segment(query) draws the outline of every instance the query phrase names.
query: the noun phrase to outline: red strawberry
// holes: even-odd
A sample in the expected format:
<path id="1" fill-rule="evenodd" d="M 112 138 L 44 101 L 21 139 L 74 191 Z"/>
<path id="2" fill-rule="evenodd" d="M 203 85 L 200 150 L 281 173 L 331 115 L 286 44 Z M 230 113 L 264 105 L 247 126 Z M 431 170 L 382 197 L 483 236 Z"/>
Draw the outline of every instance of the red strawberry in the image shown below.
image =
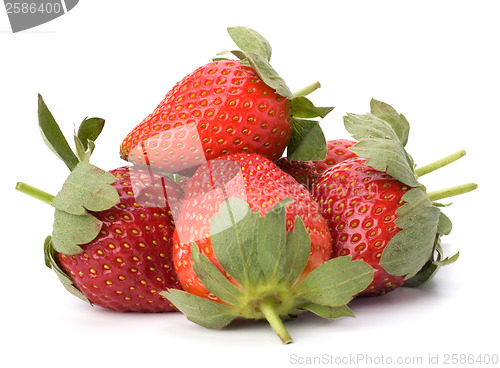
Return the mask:
<path id="1" fill-rule="evenodd" d="M 291 338 L 282 321 L 308 310 L 327 319 L 353 315 L 346 304 L 372 281 L 374 270 L 363 261 L 351 261 L 350 256 L 330 259 L 331 241 L 326 222 L 319 213 L 318 205 L 304 187 L 270 161 L 260 155 L 240 153 L 209 161 L 198 169 L 186 187 L 186 195 L 174 234 L 174 262 L 178 276 L 185 291 L 170 289 L 162 293 L 190 320 L 208 328 L 223 328 L 236 318 L 266 319 L 284 343 L 291 343 Z"/>
<path id="2" fill-rule="evenodd" d="M 287 231 L 293 231 L 295 216 L 299 216 L 303 221 L 311 239 L 311 247 L 309 259 L 303 274 L 305 275 L 329 259 L 331 252 L 330 236 L 326 222 L 319 213 L 318 206 L 304 187 L 266 158 L 256 154 L 234 154 L 210 161 L 198 169 L 186 187 L 186 194 L 181 213 L 177 221 L 174 236 L 174 261 L 178 276 L 185 290 L 202 297 L 213 298 L 208 290 L 198 279 L 193 269 L 190 247 L 191 242 L 195 242 L 201 253 L 205 255 L 222 270 L 213 253 L 210 238 L 210 227 L 211 219 L 219 210 L 220 205 L 228 198 L 235 197 L 245 200 L 249 205 L 251 210 L 258 210 L 262 216 L 276 204 L 286 198 L 291 198 L 294 202 L 286 205 Z M 234 282 L 229 275 L 228 278 Z"/>
<path id="3" fill-rule="evenodd" d="M 258 153 L 274 160 L 279 158 L 290 140 L 292 131 L 289 100 L 278 94 L 261 80 L 251 67 L 242 65 L 236 61 L 216 61 L 199 68 L 178 82 L 153 112 L 127 135 L 121 146 L 121 157 L 135 164 L 147 164 L 158 170 L 169 172 L 177 172 L 201 165 L 205 161 L 227 154 L 242 152 Z"/>
<path id="4" fill-rule="evenodd" d="M 45 264 L 54 270 L 67 290 L 84 300 L 97 305 L 119 311 L 159 312 L 176 310 L 173 305 L 159 293 L 169 288 L 181 288 L 172 262 L 172 238 L 174 230 L 174 217 L 177 205 L 183 199 L 183 192 L 175 182 L 150 170 L 123 167 L 107 172 L 89 163 L 89 159 L 95 147 L 94 142 L 104 126 L 104 120 L 97 118 L 85 119 L 75 135 L 76 153 L 72 151 L 54 118 L 39 95 L 38 107 L 39 123 L 45 142 L 72 171 L 56 197 L 20 182 L 15 188 L 55 207 L 52 235 L 45 239 Z"/>
<path id="5" fill-rule="evenodd" d="M 318 123 L 307 119 L 326 116 L 334 107 L 316 107 L 305 96 L 320 87 L 319 83 L 315 83 L 293 94 L 284 81 L 270 65 L 271 47 L 266 39 L 253 30 L 243 27 L 228 28 L 229 35 L 241 49 L 232 52 L 239 60 L 218 59 L 197 69 L 178 82 L 166 95 L 154 111 L 130 132 L 122 142 L 120 150 L 122 158 L 134 164 L 147 165 L 161 172 L 192 174 L 196 168 L 207 161 L 224 155 L 236 153 L 256 153 L 276 162 L 288 145 L 288 155 L 299 160 L 306 160 L 321 156 L 325 148 L 321 143 L 324 137 Z M 313 147 L 308 147 L 309 140 L 315 142 Z"/>
<path id="6" fill-rule="evenodd" d="M 451 232 L 451 222 L 441 211 L 437 200 L 473 190 L 478 186 L 472 183 L 429 193 L 419 182 L 418 177 L 450 163 L 464 155 L 459 152 L 416 170 L 413 160 L 404 147 L 408 138 L 409 124 L 405 117 L 387 104 L 372 100 L 371 105 L 372 113 L 363 115 L 349 114 L 344 117 L 344 125 L 358 142 L 350 149 L 359 156 L 344 161 L 323 172 L 315 185 L 313 193 L 329 226 L 332 238 L 332 257 L 350 255 L 354 259 L 363 260 L 376 270 L 373 281 L 360 295 L 384 294 L 411 280 L 411 286 L 417 286 L 433 277 L 439 267 L 454 262 L 459 254 L 442 260 L 443 252 L 439 238 Z"/>
<path id="7" fill-rule="evenodd" d="M 351 140 L 341 139 L 338 139 L 327 141 L 327 150 L 326 159 L 319 161 L 312 161 L 318 173 L 322 173 L 331 167 L 341 162 L 353 157 L 357 157 L 358 156 L 349 149 L 349 148 L 356 144 L 356 142 Z"/>
<path id="8" fill-rule="evenodd" d="M 353 157 L 357 157 L 357 155 L 348 149 L 357 142 L 343 139 L 338 139 L 336 140 L 331 140 L 326 142 L 327 150 L 325 159 L 318 161 L 301 161 L 289 160 L 284 157 L 280 158 L 276 163 L 282 170 L 289 174 L 311 191 L 320 174 L 336 164 Z"/>
<path id="9" fill-rule="evenodd" d="M 298 182 L 308 189 L 312 187 L 316 181 L 319 176 L 319 174 L 315 166 L 313 161 L 301 161 L 289 160 L 285 157 L 283 157 L 276 161 L 276 165 L 283 171 L 290 175 Z"/>
<path id="10" fill-rule="evenodd" d="M 380 266 L 380 260 L 383 251 L 387 244 L 400 230 L 395 224 L 397 209 L 404 204 L 402 196 L 408 191 L 409 187 L 383 172 L 378 171 L 366 165 L 366 159 L 360 158 L 352 158 L 341 163 L 323 174 L 315 185 L 314 195 L 320 206 L 323 216 L 328 222 L 332 238 L 332 257 L 350 255 L 355 259 L 362 259 L 376 270 L 374 279 L 368 288 L 362 293 L 364 295 L 381 294 L 391 291 L 404 283 L 404 276 L 392 276 Z"/>
<path id="11" fill-rule="evenodd" d="M 83 252 L 75 255 L 58 254 L 58 260 L 75 285 L 93 304 L 119 311 L 158 312 L 174 310 L 173 306 L 158 292 L 171 288 L 181 288 L 174 269 L 172 259 L 172 239 L 174 228 L 174 223 L 168 200 L 182 200 L 182 190 L 170 179 L 153 174 L 133 168 L 123 167 L 109 172 L 117 179 L 113 186 L 118 192 L 121 201 L 111 208 L 93 215 L 103 223 L 100 234 L 88 244 L 82 245 Z M 165 198 L 167 191 L 169 198 Z"/>

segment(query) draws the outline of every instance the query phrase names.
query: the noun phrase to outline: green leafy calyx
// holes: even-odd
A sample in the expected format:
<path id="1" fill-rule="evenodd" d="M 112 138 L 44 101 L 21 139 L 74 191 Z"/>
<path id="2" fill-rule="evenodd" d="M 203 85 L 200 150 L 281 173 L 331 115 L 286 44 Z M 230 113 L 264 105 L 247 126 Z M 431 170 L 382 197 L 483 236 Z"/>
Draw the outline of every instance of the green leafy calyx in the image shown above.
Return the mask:
<path id="1" fill-rule="evenodd" d="M 395 134 L 403 146 L 406 146 L 408 140 L 410 127 L 409 123 L 405 117 L 397 112 L 393 107 L 383 102 L 373 99 L 370 102 L 370 106 L 371 114 L 387 122 L 392 128 Z"/>
<path id="2" fill-rule="evenodd" d="M 358 143 L 349 149 L 361 157 L 367 158 L 367 164 L 377 170 L 386 172 L 394 178 L 411 187 L 416 187 L 420 185 L 417 177 L 414 171 L 412 158 L 408 154 L 391 125 L 385 121 L 372 114 L 347 114 L 344 118 L 344 125 Z"/>
<path id="3" fill-rule="evenodd" d="M 38 123 L 43 140 L 52 152 L 65 163 L 71 172 L 59 193 L 55 196 L 24 183 L 17 183 L 16 190 L 47 203 L 55 208 L 53 228 L 52 235 L 45 238 L 44 249 L 45 264 L 54 271 L 66 289 L 74 295 L 85 301 L 90 302 L 73 283 L 71 279 L 62 269 L 57 261 L 57 253 L 72 255 L 82 252 L 80 245 L 88 243 L 95 239 L 100 232 L 102 226 L 101 222 L 88 211 L 102 211 L 112 207 L 119 202 L 118 192 L 112 185 L 115 180 L 114 176 L 89 163 L 89 159 L 95 147 L 94 141 L 100 134 L 104 125 L 104 120 L 99 118 L 85 118 L 74 135 L 75 151 L 73 151 L 63 134 L 53 115 L 45 103 L 41 95 L 38 95 Z"/>
<path id="4" fill-rule="evenodd" d="M 119 201 L 118 193 L 112 186 L 116 178 L 111 174 L 87 162 L 83 161 L 78 163 L 77 165 L 67 178 L 62 188 L 53 201 L 53 206 L 58 209 L 74 215 L 85 215 L 87 211 L 99 212 L 110 208 Z"/>
<path id="5" fill-rule="evenodd" d="M 238 317 L 250 319 L 266 319 L 284 343 L 289 343 L 291 339 L 281 320 L 306 311 L 310 311 L 326 318 L 334 318 L 353 315 L 346 305 L 355 295 L 366 288 L 372 280 L 374 270 L 363 261 L 351 261 L 350 257 L 342 257 L 331 260 L 316 268 L 308 276 L 303 274 L 309 255 L 311 245 L 309 235 L 301 219 L 296 216 L 293 233 L 286 230 L 286 206 L 291 200 L 287 199 L 277 204 L 262 217 L 258 211 L 252 212 L 247 202 L 236 198 L 230 198 L 221 205 L 218 215 L 213 216 L 211 223 L 211 242 L 215 256 L 224 270 L 234 281 L 229 280 L 205 255 L 201 254 L 196 244 L 192 242 L 191 251 L 195 273 L 208 290 L 224 302 L 220 303 L 177 290 L 171 289 L 161 294 L 169 300 L 192 321 L 208 328 L 222 328 Z"/>
<path id="6" fill-rule="evenodd" d="M 119 197 L 117 191 L 112 185 L 115 180 L 113 175 L 89 163 L 89 159 L 95 147 L 94 141 L 100 134 L 104 126 L 104 120 L 99 118 L 85 118 L 74 135 L 76 154 L 71 148 L 54 117 L 44 102 L 43 97 L 38 95 L 38 114 L 40 131 L 46 144 L 66 165 L 71 171 L 61 190 L 53 199 L 51 204 L 55 209 L 54 222 L 51 243 L 56 251 L 66 254 L 75 254 L 82 251 L 81 245 L 92 241 L 99 234 L 102 223 L 88 211 L 99 212 L 110 208 L 119 202 Z"/>

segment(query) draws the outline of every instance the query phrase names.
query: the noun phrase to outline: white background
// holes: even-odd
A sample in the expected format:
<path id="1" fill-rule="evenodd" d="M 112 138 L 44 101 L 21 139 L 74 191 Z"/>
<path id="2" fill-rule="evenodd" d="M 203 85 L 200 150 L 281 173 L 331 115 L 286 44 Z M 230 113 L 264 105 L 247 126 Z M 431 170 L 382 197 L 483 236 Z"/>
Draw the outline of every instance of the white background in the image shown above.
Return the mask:
<path id="1" fill-rule="evenodd" d="M 343 358 L 338 366 L 362 366 L 346 359 L 366 353 L 380 363 L 382 359 L 402 357 L 422 357 L 424 362 L 438 354 L 441 367 L 447 354 L 499 354 L 498 267 L 499 263 L 497 157 L 500 118 L 498 112 L 500 97 L 499 10 L 498 1 L 251 1 L 115 1 L 82 0 L 72 11 L 56 20 L 18 34 L 11 33 L 6 13 L 0 8 L 0 115 L 3 165 L 1 185 L 1 306 L 1 366 L 22 367 L 35 363 L 61 367 L 114 367 L 237 366 L 297 366 L 308 357 L 323 357 L 324 366 Z M 67 136 L 72 134 L 73 126 L 87 116 L 102 116 L 107 122 L 92 162 L 108 170 L 123 164 L 118 155 L 119 145 L 129 130 L 151 112 L 175 82 L 221 51 L 235 47 L 224 29 L 236 25 L 250 26 L 265 36 L 273 45 L 273 65 L 294 91 L 319 79 L 323 87 L 309 97 L 318 105 L 332 105 L 337 108 L 321 123 L 328 139 L 349 137 L 341 121 L 345 112 L 368 113 L 370 97 L 390 103 L 412 123 L 408 150 L 418 164 L 424 164 L 463 148 L 469 153 L 462 160 L 421 179 L 430 190 L 473 181 L 480 185 L 477 191 L 452 200 L 454 205 L 444 210 L 454 222 L 454 230 L 444 241 L 450 255 L 460 250 L 459 262 L 444 268 L 428 286 L 417 290 L 402 288 L 383 297 L 353 301 L 351 307 L 358 317 L 329 321 L 308 314 L 286 324 L 295 342 L 284 347 L 266 323 L 242 323 L 220 331 L 205 329 L 191 323 L 179 314 L 121 314 L 90 307 L 63 290 L 54 273 L 43 265 L 43 239 L 51 232 L 52 208 L 14 191 L 16 181 L 24 181 L 55 194 L 68 174 L 64 165 L 44 146 L 37 127 L 37 92 L 42 95 Z"/>

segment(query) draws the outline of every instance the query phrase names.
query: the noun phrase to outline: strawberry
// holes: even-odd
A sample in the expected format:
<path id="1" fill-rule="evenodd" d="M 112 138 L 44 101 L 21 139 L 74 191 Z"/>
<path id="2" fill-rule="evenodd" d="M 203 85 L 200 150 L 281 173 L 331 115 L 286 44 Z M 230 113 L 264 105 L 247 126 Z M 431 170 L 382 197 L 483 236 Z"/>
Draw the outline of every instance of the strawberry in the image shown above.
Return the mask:
<path id="1" fill-rule="evenodd" d="M 341 139 L 340 139 L 326 141 L 327 148 L 326 159 L 318 161 L 313 161 L 313 164 L 316 169 L 318 173 L 322 173 L 331 167 L 341 162 L 353 157 L 357 157 L 357 155 L 349 149 L 351 147 L 357 143 L 353 140 Z"/>
<path id="2" fill-rule="evenodd" d="M 122 158 L 139 165 L 147 158 L 151 166 L 158 170 L 173 172 L 179 171 L 199 165 L 203 162 L 225 154 L 240 152 L 252 152 L 261 154 L 274 160 L 280 157 L 290 140 L 292 131 L 289 101 L 264 83 L 251 67 L 244 66 L 235 61 L 214 61 L 197 69 L 177 83 L 154 111 L 128 134 L 121 146 Z"/>
<path id="3" fill-rule="evenodd" d="M 404 276 L 392 276 L 379 265 L 382 253 L 389 241 L 401 230 L 395 223 L 397 209 L 405 203 L 402 199 L 403 195 L 409 190 L 408 186 L 380 171 L 375 170 L 366 164 L 366 159 L 360 158 L 352 158 L 339 164 L 323 174 L 316 184 L 314 193 L 331 231 L 333 248 L 332 257 L 350 255 L 355 259 L 362 259 L 376 270 L 374 279 L 363 295 L 386 293 L 398 287 L 404 283 Z"/>
<path id="4" fill-rule="evenodd" d="M 87 162 L 94 148 L 94 141 L 103 129 L 104 120 L 96 118 L 84 120 L 75 136 L 76 155 L 70 148 L 43 99 L 39 95 L 39 118 L 40 128 L 47 144 L 66 164 L 71 172 L 59 193 L 55 197 L 23 183 L 18 183 L 16 189 L 52 205 L 55 209 L 53 233 L 45 241 L 45 264 L 54 270 L 68 290 L 82 299 L 96 305 L 118 311 L 158 312 L 175 310 L 172 304 L 158 293 L 163 290 L 181 287 L 176 275 L 172 260 L 172 239 L 174 228 L 173 212 L 176 208 L 176 203 L 182 200 L 183 192 L 176 183 L 151 171 L 128 167 L 123 167 L 106 172 Z"/>
<path id="5" fill-rule="evenodd" d="M 312 188 L 313 184 L 315 183 L 319 176 L 319 174 L 315 166 L 313 161 L 301 161 L 289 160 L 285 157 L 282 157 L 276 161 L 276 165 L 282 170 L 294 178 L 298 182 L 308 189 Z"/>
<path id="6" fill-rule="evenodd" d="M 222 328 L 236 318 L 267 319 L 284 343 L 292 341 L 281 320 L 308 310 L 324 317 L 333 318 L 353 315 L 345 304 L 358 292 L 362 290 L 371 282 L 373 270 L 363 262 L 351 262 L 351 257 L 340 257 L 330 261 L 331 241 L 327 224 L 320 214 L 318 206 L 306 189 L 289 175 L 280 170 L 274 163 L 260 155 L 239 153 L 224 156 L 200 166 L 186 186 L 186 195 L 175 229 L 173 258 L 178 277 L 185 291 L 171 290 L 161 293 L 193 321 L 208 328 Z"/>
<path id="7" fill-rule="evenodd" d="M 289 160 L 284 157 L 280 158 L 276 163 L 279 168 L 289 174 L 311 191 L 320 174 L 322 173 L 331 167 L 347 159 L 358 156 L 348 149 L 355 144 L 355 141 L 342 139 L 328 140 L 326 143 L 327 150 L 325 159 L 317 161 L 301 161 Z"/>
<path id="8" fill-rule="evenodd" d="M 294 96 L 283 81 L 269 65 L 270 47 L 266 40 L 254 31 L 241 27 L 229 28 L 230 36 L 238 43 L 243 39 L 249 40 L 241 45 L 243 51 L 233 52 L 243 60 L 216 60 L 198 68 L 179 81 L 165 96 L 156 109 L 131 131 L 122 142 L 120 150 L 122 158 L 136 165 L 147 165 L 158 171 L 173 173 L 178 172 L 192 174 L 196 167 L 207 161 L 223 155 L 242 152 L 260 154 L 274 161 L 280 157 L 289 143 L 293 142 L 291 152 L 296 151 L 302 141 L 304 125 L 309 129 L 319 129 L 317 124 L 297 119 L 303 117 L 323 117 L 333 108 L 316 108 L 303 95 L 320 86 L 315 84 L 306 92 L 300 92 L 301 96 Z M 303 153 L 295 155 L 304 159 Z"/>
<path id="9" fill-rule="evenodd" d="M 314 187 L 313 194 L 320 205 L 321 212 L 328 223 L 332 238 L 332 258 L 349 255 L 354 259 L 365 261 L 376 270 L 372 283 L 360 294 L 365 296 L 385 294 L 408 282 L 413 286 L 417 286 L 431 278 L 440 266 L 454 262 L 459 254 L 442 260 L 441 236 L 448 234 L 451 229 L 451 221 L 439 210 L 441 206 L 433 201 L 473 190 L 477 185 L 467 184 L 441 191 L 427 193 L 417 180 L 419 176 L 450 163 L 463 156 L 463 150 L 425 167 L 414 169 L 413 161 L 404 148 L 408 132 L 407 121 L 387 104 L 372 99 L 372 113 L 364 115 L 348 114 L 344 119 L 345 127 L 359 142 L 350 149 L 359 156 L 343 161 L 321 174 Z"/>
<path id="10" fill-rule="evenodd" d="M 120 201 L 110 209 L 92 214 L 103 223 L 99 235 L 89 243 L 82 245 L 82 252 L 72 255 L 57 252 L 58 260 L 64 272 L 69 275 L 74 284 L 89 300 L 93 304 L 119 311 L 158 312 L 174 310 L 173 306 L 157 292 L 172 288 L 181 288 L 172 263 L 172 239 L 174 228 L 172 213 L 164 194 L 163 189 L 169 193 L 169 200 L 182 200 L 182 191 L 170 180 L 151 173 L 128 167 L 122 167 L 109 172 L 117 179 L 112 185 L 118 192 Z M 146 204 L 148 197 L 159 201 L 159 205 Z M 154 185 L 163 183 L 163 187 Z"/>
<path id="11" fill-rule="evenodd" d="M 207 255 L 212 262 L 222 269 L 215 258 L 210 244 L 210 221 L 226 198 L 236 197 L 247 201 L 251 210 L 258 210 L 263 217 L 275 204 L 288 197 L 295 201 L 287 205 L 287 231 L 293 231 L 295 216 L 299 216 L 305 225 L 311 238 L 311 252 L 305 272 L 309 272 L 330 258 L 331 252 L 331 240 L 327 225 L 321 215 L 317 204 L 306 190 L 290 176 L 279 169 L 269 160 L 257 154 L 234 154 L 210 161 L 200 167 L 188 183 L 186 187 L 185 199 L 181 213 L 177 221 L 174 236 L 174 258 L 177 274 L 185 290 L 200 296 L 209 296 L 209 291 L 196 278 L 193 271 L 190 249 L 191 242 L 195 241 L 202 254 Z"/>

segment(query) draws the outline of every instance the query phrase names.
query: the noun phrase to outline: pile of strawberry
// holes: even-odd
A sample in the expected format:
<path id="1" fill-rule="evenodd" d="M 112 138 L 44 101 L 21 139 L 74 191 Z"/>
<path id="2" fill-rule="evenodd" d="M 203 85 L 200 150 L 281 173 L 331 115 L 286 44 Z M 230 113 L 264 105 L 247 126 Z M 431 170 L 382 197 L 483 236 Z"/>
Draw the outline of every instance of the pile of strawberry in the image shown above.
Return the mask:
<path id="1" fill-rule="evenodd" d="M 356 296 L 382 295 L 402 285 L 416 287 L 433 277 L 439 267 L 455 262 L 459 253 L 445 259 L 440 237 L 451 232 L 451 222 L 442 211 L 438 200 L 476 189 L 473 183 L 429 193 L 418 181 L 419 177 L 463 157 L 464 150 L 417 169 L 405 148 L 410 127 L 406 118 L 387 104 L 372 99 L 370 113 L 345 115 L 344 124 L 353 140 L 326 139 L 316 118 L 324 118 L 334 107 L 316 107 L 306 96 L 320 86 L 318 82 L 293 94 L 270 64 L 271 48 L 266 39 L 250 28 L 236 27 L 227 30 L 239 49 L 232 51 L 235 61 L 220 56 L 183 78 L 168 92 L 157 108 L 127 135 L 120 148 L 121 157 L 131 164 L 107 172 L 89 163 L 96 141 L 104 126 L 103 118 L 85 118 L 75 133 L 73 150 L 40 95 L 38 101 L 39 125 L 45 142 L 71 172 L 56 197 L 21 182 L 15 188 L 51 205 L 55 209 L 53 229 L 44 244 L 46 266 L 54 270 L 67 290 L 89 303 L 119 311 L 155 312 L 182 311 L 190 320 L 208 328 L 223 328 L 236 318 L 266 319 L 285 344 L 292 341 L 282 321 L 308 311 L 328 319 L 353 315 L 347 304 Z"/>

